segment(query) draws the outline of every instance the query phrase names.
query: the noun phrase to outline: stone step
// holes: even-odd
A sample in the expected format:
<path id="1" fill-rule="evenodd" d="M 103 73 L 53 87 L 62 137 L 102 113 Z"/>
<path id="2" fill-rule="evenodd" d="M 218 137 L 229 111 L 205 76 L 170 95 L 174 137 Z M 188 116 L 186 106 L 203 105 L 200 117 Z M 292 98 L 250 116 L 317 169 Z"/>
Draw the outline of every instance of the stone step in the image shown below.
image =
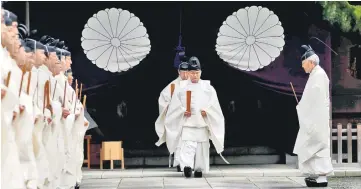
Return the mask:
<path id="1" fill-rule="evenodd" d="M 248 147 L 235 147 L 227 148 L 221 153 L 230 164 L 240 165 L 247 164 L 276 164 L 285 163 L 285 154 L 280 154 L 275 150 L 271 148 L 262 146 L 250 146 Z M 125 158 L 125 166 L 130 167 L 146 167 L 163 166 L 168 167 L 169 163 L 169 152 L 165 146 L 162 146 L 159 148 L 143 150 L 128 149 L 124 148 Z M 226 164 L 216 152 L 214 148 L 211 147 L 210 152 L 210 165 L 224 165 Z M 94 150 L 92 152 L 92 166 L 99 166 L 99 161 L 100 154 Z M 120 166 L 120 161 L 114 161 L 114 166 Z M 103 162 L 105 167 L 109 166 L 109 163 L 106 161 Z M 173 156 L 172 161 L 173 163 Z"/>
<path id="2" fill-rule="evenodd" d="M 204 177 L 299 177 L 303 176 L 301 172 L 297 169 L 292 166 L 287 165 L 273 164 L 266 165 L 238 165 L 216 166 L 211 166 L 209 174 L 204 174 Z M 94 179 L 127 178 L 134 178 L 157 177 L 182 177 L 183 173 L 176 172 L 176 168 L 144 168 L 130 169 L 120 170 L 122 169 L 107 170 L 91 169 L 83 168 L 83 179 Z M 361 167 L 350 167 L 344 168 L 335 167 L 334 176 L 341 177 L 346 177 L 361 176 Z"/>
<path id="3" fill-rule="evenodd" d="M 230 164 L 235 165 L 244 165 L 265 164 L 277 164 L 281 163 L 282 159 L 280 155 L 243 155 L 241 156 L 224 156 L 224 157 Z M 169 156 L 161 157 L 139 157 L 125 158 L 125 162 L 124 162 L 126 167 L 168 167 L 169 165 Z M 227 165 L 219 155 L 215 155 L 217 156 L 211 156 L 210 159 L 210 164 L 213 165 Z M 109 167 L 109 161 L 104 161 L 104 167 Z M 120 166 L 120 161 L 114 161 L 114 165 L 116 166 Z M 172 159 L 172 164 L 173 162 L 173 157 Z"/>
<path id="4" fill-rule="evenodd" d="M 248 155 L 275 155 L 279 153 L 275 150 L 269 147 L 263 146 L 248 146 L 246 147 L 231 147 L 225 148 L 223 152 L 222 153 L 223 156 L 229 156 Z M 161 147 L 153 149 L 128 149 L 126 148 L 124 149 L 125 157 L 156 157 L 169 156 L 169 153 L 167 149 L 163 144 Z M 212 146 L 210 149 L 210 155 L 213 156 L 218 156 L 215 150 Z"/>

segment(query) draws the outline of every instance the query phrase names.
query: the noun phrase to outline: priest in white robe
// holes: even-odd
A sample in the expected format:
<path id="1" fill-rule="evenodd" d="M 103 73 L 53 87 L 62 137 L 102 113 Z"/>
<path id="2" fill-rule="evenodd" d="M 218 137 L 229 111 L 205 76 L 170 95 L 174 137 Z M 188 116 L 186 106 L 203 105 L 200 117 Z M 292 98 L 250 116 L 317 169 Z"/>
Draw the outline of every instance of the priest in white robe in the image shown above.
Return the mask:
<path id="1" fill-rule="evenodd" d="M 72 132 L 72 140 L 75 145 L 74 146 L 72 159 L 76 168 L 75 174 L 76 178 L 76 182 L 75 189 L 79 189 L 82 179 L 82 171 L 81 169 L 83 165 L 84 157 L 84 137 L 87 130 L 89 126 L 89 122 L 87 120 L 84 115 L 85 111 L 84 106 L 85 108 L 85 104 L 86 96 L 84 100 L 83 98 L 83 103 L 82 105 L 80 99 L 78 100 L 76 105 L 77 107 L 76 114 L 79 114 L 77 119 L 75 120 L 73 128 L 71 132 Z"/>
<path id="2" fill-rule="evenodd" d="M 2 23 L 2 36 L 1 59 L 1 88 L 2 92 L 1 109 L 1 136 L 2 134 L 1 143 L 1 188 L 12 188 L 21 189 L 25 187 L 24 175 L 21 167 L 17 145 L 15 139 L 15 131 L 13 125 L 13 117 L 15 112 L 19 112 L 19 82 L 22 78 L 10 77 L 8 79 L 8 75 L 18 75 L 14 73 L 11 74 L 12 70 L 19 68 L 11 56 L 16 56 L 15 54 L 10 55 L 9 52 L 16 53 L 18 52 L 12 50 L 19 49 L 19 42 L 12 36 L 17 35 L 6 28 L 11 26 L 12 21 L 6 18 L 6 26 Z M 6 49 L 11 49 L 11 51 L 7 51 Z M 21 73 L 21 71 L 17 73 Z"/>
<path id="3" fill-rule="evenodd" d="M 45 91 L 38 88 L 39 87 L 40 71 L 39 67 L 43 65 L 47 58 L 45 54 L 47 49 L 43 44 L 37 41 L 28 38 L 26 41 L 27 45 L 34 53 L 34 59 L 35 59 L 31 74 L 25 75 L 25 78 L 31 77 L 27 80 L 26 84 L 27 88 L 26 90 L 29 91 L 29 96 L 33 97 L 34 116 L 35 120 L 34 119 L 33 142 L 34 153 L 38 172 L 38 176 L 37 189 L 43 189 L 46 181 L 49 177 L 49 162 L 47 158 L 45 147 L 43 143 L 43 130 L 47 127 L 52 127 L 48 125 L 50 122 L 51 124 L 50 118 L 45 118 L 42 110 L 44 97 L 43 99 L 42 97 L 39 105 L 39 91 L 42 94 L 41 97 L 48 95 L 47 97 L 52 97 L 52 90 L 47 94 L 45 94 Z M 47 117 L 51 117 L 51 113 L 49 109 L 47 109 Z M 42 87 L 42 89 L 45 82 L 40 82 Z M 47 80 L 48 76 L 44 76 L 44 80 Z M 30 87 L 27 83 L 30 82 Z M 51 102 L 50 98 L 48 102 Z M 47 125 L 45 122 L 48 122 Z"/>
<path id="4" fill-rule="evenodd" d="M 179 85 L 180 81 L 187 80 L 188 78 L 188 64 L 187 62 L 183 62 L 179 65 L 178 72 L 178 77 L 165 87 L 160 94 L 158 101 L 159 105 L 159 116 L 156 121 L 155 124 L 155 129 L 159 139 L 156 145 L 159 146 L 164 143 L 166 138 L 165 135 L 165 123 L 164 125 L 165 118 L 169 104 L 173 95 L 175 89 L 179 87 Z M 179 154 L 180 146 L 177 146 L 174 155 L 174 161 L 173 166 L 176 166 L 178 172 L 182 172 L 181 171 L 179 164 Z M 170 168 L 171 160 L 171 154 L 169 157 L 169 166 Z"/>
<path id="5" fill-rule="evenodd" d="M 34 61 L 32 51 L 22 39 L 21 41 L 22 46 L 19 51 L 22 55 L 22 59 L 19 59 L 18 62 L 26 62 L 22 67 L 23 70 L 22 75 L 22 80 L 20 86 L 21 87 L 20 94 L 20 105 L 24 107 L 23 110 L 20 110 L 20 113 L 14 121 L 14 126 L 16 133 L 16 141 L 18 146 L 21 165 L 24 173 L 26 186 L 30 189 L 37 189 L 37 185 L 38 173 L 36 165 L 36 161 L 34 153 L 32 135 L 34 128 L 34 123 L 33 98 L 29 94 L 27 89 L 30 87 L 29 76 L 29 70 L 30 72 Z"/>
<path id="6" fill-rule="evenodd" d="M 76 101 L 76 105 L 75 114 L 77 118 L 75 119 L 73 127 L 71 131 L 72 137 L 72 142 L 74 148 L 72 150 L 73 155 L 71 155 L 71 159 L 68 160 L 68 162 L 73 162 L 67 164 L 76 167 L 75 174 L 76 181 L 75 185 L 75 189 L 79 189 L 82 179 L 82 169 L 84 158 L 84 136 L 89 126 L 89 123 L 84 114 L 85 112 L 85 108 L 84 110 L 86 97 L 83 100 L 83 104 L 81 104 L 81 91 L 79 93 L 79 97 L 78 98 L 74 98 L 74 101 Z M 66 68 L 70 68 L 71 62 L 71 56 L 70 52 L 66 51 L 65 50 L 66 60 L 65 58 L 66 64 Z M 71 69 L 70 69 L 66 71 L 69 86 L 71 86 L 73 82 L 73 78 Z M 80 87 L 80 91 L 82 88 L 83 87 Z"/>
<path id="7" fill-rule="evenodd" d="M 310 46 L 303 45 L 302 66 L 306 73 L 310 74 L 303 93 L 302 98 L 296 107 L 299 121 L 300 128 L 297 137 L 294 149 L 294 153 L 298 155 L 299 167 L 302 173 L 308 175 L 305 181 L 308 187 L 326 187 L 328 182 L 326 176 L 333 175 L 333 168 L 330 153 L 330 134 L 329 115 L 330 111 L 329 84 L 328 76 L 319 64 L 319 58 Z"/>
<path id="8" fill-rule="evenodd" d="M 64 156 L 64 162 L 59 169 L 61 170 L 60 175 L 60 188 L 65 188 L 63 189 L 74 187 L 76 184 L 76 167 L 75 146 L 73 140 L 73 135 L 76 135 L 72 131 L 75 123 L 79 121 L 79 117 L 80 112 L 76 105 L 77 99 L 77 94 L 75 90 L 68 84 L 67 78 L 64 74 L 69 68 L 70 64 L 66 62 L 66 58 L 70 53 L 63 49 L 56 49 L 61 52 L 62 59 L 61 57 L 63 68 L 61 74 L 57 75 L 56 78 L 61 84 L 61 87 L 66 90 L 65 95 L 65 104 L 64 109 L 70 113 L 67 117 L 63 117 L 61 120 L 62 129 L 64 138 L 64 147 L 65 151 Z"/>
<path id="9" fill-rule="evenodd" d="M 70 106 L 70 117 L 71 119 L 67 119 L 64 129 L 65 129 L 68 137 L 66 139 L 67 145 L 67 153 L 65 166 L 62 175 L 62 187 L 65 188 L 73 187 L 78 188 L 81 182 L 81 171 L 79 171 L 79 160 L 81 157 L 80 152 L 82 153 L 83 146 L 79 146 L 84 139 L 85 132 L 83 133 L 85 121 L 84 116 L 84 110 L 82 105 L 80 101 L 81 95 L 78 89 L 78 84 L 77 82 L 75 91 L 72 87 L 72 76 L 67 74 L 71 74 L 70 68 L 72 63 L 71 58 L 71 53 L 65 49 L 62 49 L 64 56 L 65 69 L 63 70 L 66 75 L 63 75 L 65 80 L 67 80 L 68 97 Z"/>
<path id="10" fill-rule="evenodd" d="M 64 113 L 61 107 L 61 100 L 63 91 L 61 89 L 59 84 L 55 80 L 53 76 L 60 72 L 61 68 L 61 65 L 57 56 L 54 48 L 45 44 L 47 57 L 43 64 L 39 68 L 39 79 L 37 88 L 39 92 L 38 94 L 39 107 L 44 113 L 45 120 L 45 124 L 42 137 L 42 141 L 45 149 L 46 155 L 49 165 L 49 176 L 45 179 L 44 188 L 50 189 L 59 187 L 59 175 L 60 173 L 57 168 L 62 156 L 58 156 L 64 152 L 64 146 L 61 138 L 58 137 L 60 131 L 61 133 L 60 120 Z M 46 82 L 50 82 L 50 99 L 49 99 L 51 107 L 44 107 L 44 88 Z M 49 111 L 51 109 L 53 114 Z"/>
<path id="11" fill-rule="evenodd" d="M 27 56 L 24 48 L 25 46 L 23 42 L 20 48 L 14 51 L 10 55 L 15 59 L 10 59 L 12 63 L 11 75 L 10 79 L 9 86 L 13 93 L 19 97 L 19 103 L 17 107 L 15 107 L 13 119 L 12 126 L 14 137 L 16 144 L 16 148 L 14 145 L 12 148 L 16 149 L 18 154 L 13 156 L 11 161 L 20 160 L 20 167 L 18 168 L 15 164 L 11 165 L 7 164 L 11 168 L 8 170 L 17 172 L 11 181 L 13 188 L 23 188 L 23 184 L 28 188 L 35 188 L 36 186 L 37 173 L 33 151 L 32 146 L 31 133 L 29 134 L 28 132 L 32 132 L 34 119 L 33 116 L 32 103 L 32 99 L 22 90 L 23 72 L 20 67 L 24 68 L 26 66 Z M 21 170 L 21 176 L 16 174 Z M 19 39 L 15 37 L 17 43 Z"/>
<path id="12" fill-rule="evenodd" d="M 215 89 L 210 85 L 210 81 L 200 79 L 201 73 L 201 69 L 199 61 L 196 57 L 191 57 L 188 62 L 189 66 L 189 79 L 185 81 L 181 81 L 179 88 L 175 90 L 173 97 L 169 106 L 165 120 L 166 134 L 166 142 L 168 149 L 171 154 L 175 152 L 177 146 L 180 145 L 179 158 L 181 170 L 184 171 L 185 178 L 191 177 L 193 168 L 195 171 L 195 177 L 202 177 L 202 172 L 207 173 L 209 172 L 209 151 L 210 145 L 209 140 L 212 140 L 218 154 L 222 152 L 224 148 L 224 141 L 225 129 L 224 118 L 217 96 Z"/>

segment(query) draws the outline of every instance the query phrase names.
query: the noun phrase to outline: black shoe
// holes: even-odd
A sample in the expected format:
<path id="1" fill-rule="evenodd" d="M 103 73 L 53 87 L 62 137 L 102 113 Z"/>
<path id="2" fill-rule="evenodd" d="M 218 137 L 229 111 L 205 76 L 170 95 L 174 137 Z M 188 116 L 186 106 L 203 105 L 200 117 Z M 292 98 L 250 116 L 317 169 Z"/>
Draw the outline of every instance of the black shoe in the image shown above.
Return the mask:
<path id="1" fill-rule="evenodd" d="M 80 185 L 78 184 L 76 184 L 75 187 L 75 189 L 80 189 Z"/>
<path id="2" fill-rule="evenodd" d="M 177 167 L 176 165 L 177 171 L 178 172 L 182 172 L 179 164 Z"/>
<path id="3" fill-rule="evenodd" d="M 305 178 L 305 180 L 307 187 L 326 187 L 328 186 L 328 182 L 317 183 L 316 179 L 312 178 Z"/>
<path id="4" fill-rule="evenodd" d="M 201 178 L 202 176 L 202 171 L 195 171 L 194 173 L 194 177 L 197 178 Z"/>
<path id="5" fill-rule="evenodd" d="M 190 178 L 192 175 L 192 169 L 191 168 L 187 166 L 187 167 L 184 168 L 184 175 L 186 178 Z"/>

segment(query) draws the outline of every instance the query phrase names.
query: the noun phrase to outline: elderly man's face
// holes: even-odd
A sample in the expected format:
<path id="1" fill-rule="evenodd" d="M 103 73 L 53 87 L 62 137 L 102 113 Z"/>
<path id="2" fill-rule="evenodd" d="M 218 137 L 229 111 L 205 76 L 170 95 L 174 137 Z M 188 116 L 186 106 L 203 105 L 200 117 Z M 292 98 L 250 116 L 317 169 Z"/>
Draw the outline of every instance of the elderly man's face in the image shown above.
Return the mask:
<path id="1" fill-rule="evenodd" d="M 21 46 L 18 51 L 16 55 L 17 58 L 18 56 L 17 60 L 17 64 L 22 66 L 25 65 L 27 59 L 27 55 L 25 51 L 24 47 Z"/>
<path id="2" fill-rule="evenodd" d="M 11 29 L 11 31 L 14 35 L 18 35 L 19 33 L 18 29 L 18 25 L 17 22 L 12 22 L 12 25 L 10 31 Z"/>
<path id="3" fill-rule="evenodd" d="M 70 56 L 67 56 L 66 59 L 66 68 L 69 69 L 71 68 L 72 61 Z"/>
<path id="4" fill-rule="evenodd" d="M 61 56 L 61 59 L 62 71 L 65 72 L 70 68 L 67 68 L 67 65 L 65 56 Z"/>
<path id="5" fill-rule="evenodd" d="M 21 47 L 21 43 L 17 36 L 14 36 L 12 39 L 12 47 L 10 47 L 14 49 L 14 53 L 19 53 Z"/>
<path id="6" fill-rule="evenodd" d="M 55 64 L 54 65 L 53 74 L 56 75 L 60 74 L 60 73 L 62 70 L 62 66 L 60 62 L 59 62 Z"/>
<path id="7" fill-rule="evenodd" d="M 12 27 L 17 29 L 18 25 L 18 22 L 12 22 Z"/>
<path id="8" fill-rule="evenodd" d="M 51 52 L 49 58 L 51 65 L 53 65 L 59 62 L 60 62 L 60 61 L 57 56 L 55 52 Z"/>
<path id="9" fill-rule="evenodd" d="M 28 52 L 27 51 L 26 56 L 27 61 L 33 65 L 35 61 L 35 53 L 33 52 Z"/>
<path id="10" fill-rule="evenodd" d="M 31 70 L 33 65 L 34 65 L 35 60 L 35 56 L 33 52 L 25 52 L 25 67 L 27 71 L 30 71 Z"/>
<path id="11" fill-rule="evenodd" d="M 198 82 L 200 79 L 201 75 L 201 71 L 199 70 L 193 70 L 195 71 L 190 71 L 189 70 L 188 75 L 192 83 L 198 83 Z"/>
<path id="12" fill-rule="evenodd" d="M 302 66 L 304 70 L 306 73 L 310 73 L 315 66 L 311 60 L 306 60 L 308 59 L 302 61 Z"/>
<path id="13" fill-rule="evenodd" d="M 55 52 L 51 52 L 50 51 L 49 56 L 46 60 L 47 64 L 46 66 L 50 69 L 53 69 L 56 63 L 60 62 L 59 61 L 58 57 L 57 57 Z"/>
<path id="14" fill-rule="evenodd" d="M 9 47 L 14 49 L 14 52 L 18 52 L 19 49 L 21 45 L 19 38 L 19 37 L 11 28 L 10 26 L 8 32 L 11 45 L 11 47 Z"/>
<path id="15" fill-rule="evenodd" d="M 182 80 L 187 80 L 188 78 L 188 71 L 181 71 L 179 70 L 178 72 L 180 77 L 181 77 Z"/>
<path id="16" fill-rule="evenodd" d="M 36 50 L 34 55 L 35 59 L 34 65 L 37 66 L 41 66 L 46 61 L 46 57 L 44 53 L 44 50 L 40 49 L 38 49 Z"/>

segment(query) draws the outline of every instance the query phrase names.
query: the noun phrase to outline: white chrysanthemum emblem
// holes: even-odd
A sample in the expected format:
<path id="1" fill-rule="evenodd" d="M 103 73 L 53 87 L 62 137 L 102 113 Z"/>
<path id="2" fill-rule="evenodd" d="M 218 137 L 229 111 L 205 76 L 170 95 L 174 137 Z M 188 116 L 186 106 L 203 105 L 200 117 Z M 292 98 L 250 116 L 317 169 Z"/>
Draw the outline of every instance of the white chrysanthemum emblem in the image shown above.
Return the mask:
<path id="1" fill-rule="evenodd" d="M 255 71 L 268 65 L 277 58 L 285 45 L 284 36 L 284 30 L 278 17 L 271 11 L 268 8 L 253 6 L 241 9 L 229 16 L 220 28 L 218 35 L 216 49 L 217 53 L 220 57 L 223 60 L 233 67 L 242 70 L 251 71 Z"/>
<path id="2" fill-rule="evenodd" d="M 151 47 L 149 37 L 146 29 L 138 17 L 126 10 L 112 8 L 99 11 L 99 12 L 89 19 L 82 32 L 81 45 L 88 59 L 90 60 L 100 68 L 112 72 L 119 72 L 126 71 L 135 66 L 149 54 Z"/>

